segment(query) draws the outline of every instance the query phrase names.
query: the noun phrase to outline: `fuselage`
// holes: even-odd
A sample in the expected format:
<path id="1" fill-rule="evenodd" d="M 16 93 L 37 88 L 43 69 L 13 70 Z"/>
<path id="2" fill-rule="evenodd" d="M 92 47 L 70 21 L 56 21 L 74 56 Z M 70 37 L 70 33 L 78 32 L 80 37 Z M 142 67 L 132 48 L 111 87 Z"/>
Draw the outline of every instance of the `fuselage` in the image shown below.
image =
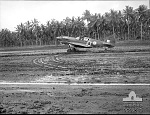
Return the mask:
<path id="1" fill-rule="evenodd" d="M 106 47 L 110 48 L 114 47 L 114 44 L 110 42 L 112 41 L 108 40 L 106 42 L 98 40 L 92 39 L 88 37 L 85 37 L 83 38 L 78 37 L 74 38 L 76 37 L 61 36 L 56 38 L 63 44 L 71 45 L 75 47 L 84 48 L 92 48 L 96 47 L 94 48 L 101 47 Z"/>

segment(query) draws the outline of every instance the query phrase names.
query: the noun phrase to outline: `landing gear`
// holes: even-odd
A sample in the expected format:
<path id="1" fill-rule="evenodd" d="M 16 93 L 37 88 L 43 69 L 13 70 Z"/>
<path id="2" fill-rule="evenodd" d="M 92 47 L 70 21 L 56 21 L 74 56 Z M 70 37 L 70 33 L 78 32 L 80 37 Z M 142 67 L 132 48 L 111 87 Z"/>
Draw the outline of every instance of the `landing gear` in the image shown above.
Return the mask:
<path id="1" fill-rule="evenodd" d="M 70 44 L 69 45 L 69 50 L 68 48 L 67 52 L 76 52 L 77 50 L 75 47 Z"/>
<path id="2" fill-rule="evenodd" d="M 108 47 L 104 47 L 104 51 L 107 51 L 108 49 Z"/>
<path id="3" fill-rule="evenodd" d="M 69 52 L 75 52 L 78 51 L 74 48 L 70 48 L 66 51 Z"/>

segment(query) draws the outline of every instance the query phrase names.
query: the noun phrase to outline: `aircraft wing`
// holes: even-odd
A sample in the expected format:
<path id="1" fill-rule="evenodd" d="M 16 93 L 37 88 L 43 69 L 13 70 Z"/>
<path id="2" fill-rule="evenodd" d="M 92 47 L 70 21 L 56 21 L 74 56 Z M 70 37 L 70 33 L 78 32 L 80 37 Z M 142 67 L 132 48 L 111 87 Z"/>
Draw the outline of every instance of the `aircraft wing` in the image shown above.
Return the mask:
<path id="1" fill-rule="evenodd" d="M 85 43 L 86 44 L 82 43 L 72 42 L 68 42 L 68 44 L 70 44 L 75 47 L 86 48 L 91 48 L 91 46 L 89 46 Z"/>
<path id="2" fill-rule="evenodd" d="M 94 46 L 92 45 L 87 45 L 87 43 L 83 43 L 73 42 L 69 42 L 66 44 L 69 44 L 75 47 L 84 48 L 92 48 Z M 115 46 L 112 44 L 107 42 L 103 42 L 103 43 L 102 47 L 106 47 L 111 48 Z"/>

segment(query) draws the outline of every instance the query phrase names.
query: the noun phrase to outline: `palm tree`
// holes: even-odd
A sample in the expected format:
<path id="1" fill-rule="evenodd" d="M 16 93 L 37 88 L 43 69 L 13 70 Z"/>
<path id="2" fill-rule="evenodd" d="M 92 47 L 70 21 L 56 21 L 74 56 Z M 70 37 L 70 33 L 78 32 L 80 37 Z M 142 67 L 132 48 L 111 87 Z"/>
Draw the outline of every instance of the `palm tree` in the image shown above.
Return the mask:
<path id="1" fill-rule="evenodd" d="M 38 45 L 38 38 L 39 40 L 38 36 L 39 26 L 39 21 L 38 20 L 34 18 L 32 21 L 32 31 L 34 35 L 35 39 L 36 45 Z"/>
<path id="2" fill-rule="evenodd" d="M 25 38 L 25 27 L 22 22 L 19 26 L 18 24 L 16 28 L 17 34 L 17 36 L 20 42 L 21 48 L 24 44 Z"/>
<path id="3" fill-rule="evenodd" d="M 143 33 L 143 23 L 145 19 L 147 8 L 147 6 L 143 5 L 141 5 L 137 8 L 139 9 L 136 9 L 138 13 L 139 20 L 141 27 L 140 31 L 141 30 L 140 34 L 141 33 L 141 41 L 143 36 L 142 35 L 143 35 L 142 31 Z"/>
<path id="4" fill-rule="evenodd" d="M 40 28 L 41 26 L 41 44 L 44 45 L 46 44 L 46 26 L 43 24 L 41 24 Z"/>
<path id="5" fill-rule="evenodd" d="M 34 38 L 33 31 L 33 24 L 29 21 L 25 22 L 25 26 L 24 24 L 25 28 L 26 36 L 26 41 L 29 45 L 33 45 L 34 44 L 34 40 L 31 38 Z"/>
<path id="6" fill-rule="evenodd" d="M 85 13 L 84 11 L 82 18 L 84 19 L 82 20 L 87 20 L 88 25 L 89 24 L 91 20 L 91 15 L 92 15 L 89 10 L 85 10 Z"/>
<path id="7" fill-rule="evenodd" d="M 108 37 L 109 36 L 113 34 L 114 37 L 118 32 L 118 28 L 120 19 L 121 15 L 120 17 L 121 14 L 118 13 L 121 13 L 116 11 L 112 9 L 111 8 L 110 12 L 106 12 L 104 15 L 103 28 L 104 26 L 104 36 L 106 33 Z"/>
<path id="8" fill-rule="evenodd" d="M 133 11 L 133 7 L 127 6 L 126 7 L 124 11 L 123 9 L 124 16 L 126 20 L 128 28 L 128 39 L 129 41 L 130 33 L 130 29 L 131 19 L 133 16 L 134 12 Z"/>
<path id="9" fill-rule="evenodd" d="M 8 47 L 18 45 L 16 34 L 15 32 L 12 32 L 6 28 L 7 29 L 2 29 L 0 32 L 0 46 L 4 47 Z"/>
<path id="10" fill-rule="evenodd" d="M 110 22 L 113 28 L 113 35 L 115 35 L 115 26 L 117 22 L 117 11 L 116 11 L 112 9 L 110 11 L 110 18 L 111 22 Z"/>

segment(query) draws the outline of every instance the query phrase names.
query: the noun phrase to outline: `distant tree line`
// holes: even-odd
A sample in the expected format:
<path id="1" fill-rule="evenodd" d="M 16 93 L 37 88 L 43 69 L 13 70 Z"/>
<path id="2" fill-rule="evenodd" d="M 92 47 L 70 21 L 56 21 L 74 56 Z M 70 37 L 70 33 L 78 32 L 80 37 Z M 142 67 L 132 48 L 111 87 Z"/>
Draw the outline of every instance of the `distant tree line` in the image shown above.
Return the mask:
<path id="1" fill-rule="evenodd" d="M 118 40 L 135 40 L 139 39 L 143 40 L 150 40 L 150 10 L 144 5 L 140 5 L 137 9 L 133 9 L 133 7 L 127 6 L 122 10 L 124 11 L 116 11 L 112 9 L 108 12 L 102 15 L 99 13 L 92 14 L 89 10 L 85 10 L 85 11 L 82 16 L 83 17 L 76 17 L 78 18 L 73 17 L 71 18 L 67 17 L 62 21 L 60 22 L 54 19 L 47 21 L 45 25 L 43 24 L 39 24 L 39 21 L 36 19 L 17 25 L 16 30 L 15 32 L 11 32 L 10 30 L 6 29 L 2 29 L 0 32 L 0 46 L 3 47 L 18 46 L 39 45 L 54 45 L 58 44 L 56 37 L 62 35 L 67 36 L 71 36 L 75 37 L 80 36 L 87 36 L 96 39 L 104 40 L 107 36 L 111 35 L 115 35 L 115 39 Z M 85 21 L 87 21 L 88 25 L 85 24 Z"/>

